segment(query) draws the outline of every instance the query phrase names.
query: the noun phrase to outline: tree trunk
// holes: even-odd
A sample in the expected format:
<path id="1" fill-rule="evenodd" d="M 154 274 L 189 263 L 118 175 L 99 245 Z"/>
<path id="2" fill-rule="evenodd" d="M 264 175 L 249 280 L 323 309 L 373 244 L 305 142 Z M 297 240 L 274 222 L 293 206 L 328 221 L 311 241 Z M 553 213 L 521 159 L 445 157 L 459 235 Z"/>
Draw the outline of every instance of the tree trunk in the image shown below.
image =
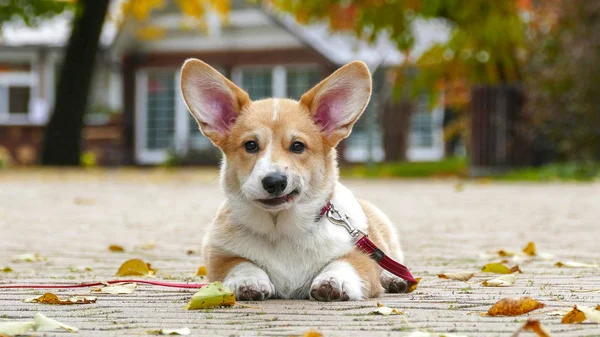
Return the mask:
<path id="1" fill-rule="evenodd" d="M 72 31 L 66 50 L 60 75 L 53 113 L 45 130 L 43 148 L 41 160 L 42 165 L 54 165 L 75 166 L 80 164 L 81 140 L 84 113 L 87 107 L 88 96 L 94 70 L 96 57 L 98 53 L 101 30 L 108 10 L 109 0 L 80 0 L 78 10 L 75 15 Z"/>
<path id="2" fill-rule="evenodd" d="M 395 103 L 391 96 L 385 103 L 383 114 L 383 119 L 384 133 L 383 137 L 385 154 L 385 162 L 391 162 L 406 161 L 410 130 L 410 123 L 414 108 L 414 103 L 405 98 Z"/>

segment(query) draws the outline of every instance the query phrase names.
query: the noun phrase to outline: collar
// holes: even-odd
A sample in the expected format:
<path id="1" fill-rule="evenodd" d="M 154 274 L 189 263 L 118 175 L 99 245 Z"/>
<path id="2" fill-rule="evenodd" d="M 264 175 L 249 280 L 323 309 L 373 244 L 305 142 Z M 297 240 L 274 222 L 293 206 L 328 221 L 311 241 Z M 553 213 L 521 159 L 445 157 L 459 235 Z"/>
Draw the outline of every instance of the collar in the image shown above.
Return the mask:
<path id="1" fill-rule="evenodd" d="M 328 201 L 321 209 L 319 213 L 315 219 L 315 223 L 316 222 L 320 221 L 325 214 L 331 209 L 332 205 L 331 201 Z"/>

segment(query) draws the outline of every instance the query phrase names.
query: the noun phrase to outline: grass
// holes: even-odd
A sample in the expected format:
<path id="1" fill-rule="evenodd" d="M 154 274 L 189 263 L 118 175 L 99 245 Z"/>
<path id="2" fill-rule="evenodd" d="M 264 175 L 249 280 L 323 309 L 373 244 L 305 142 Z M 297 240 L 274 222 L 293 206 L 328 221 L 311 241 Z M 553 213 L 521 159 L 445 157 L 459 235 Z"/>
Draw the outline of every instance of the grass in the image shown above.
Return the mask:
<path id="1" fill-rule="evenodd" d="M 341 175 L 345 177 L 374 178 L 429 178 L 458 177 L 463 178 L 468 176 L 468 158 L 450 158 L 439 161 L 429 162 L 409 162 L 387 163 L 379 163 L 372 166 L 359 165 L 343 168 L 341 170 Z M 549 164 L 544 166 L 538 167 L 523 168 L 512 170 L 506 173 L 488 177 L 495 180 L 522 182 L 579 181 L 591 181 L 600 178 L 600 163 L 581 163 L 569 162 L 571 163 Z"/>
<path id="2" fill-rule="evenodd" d="M 465 177 L 467 174 L 468 167 L 466 158 L 450 158 L 439 161 L 431 162 L 409 162 L 387 163 L 379 163 L 372 166 L 354 166 L 341 169 L 342 176 L 350 177 L 373 178 L 391 177 L 406 178 L 423 178 L 446 177 Z"/>

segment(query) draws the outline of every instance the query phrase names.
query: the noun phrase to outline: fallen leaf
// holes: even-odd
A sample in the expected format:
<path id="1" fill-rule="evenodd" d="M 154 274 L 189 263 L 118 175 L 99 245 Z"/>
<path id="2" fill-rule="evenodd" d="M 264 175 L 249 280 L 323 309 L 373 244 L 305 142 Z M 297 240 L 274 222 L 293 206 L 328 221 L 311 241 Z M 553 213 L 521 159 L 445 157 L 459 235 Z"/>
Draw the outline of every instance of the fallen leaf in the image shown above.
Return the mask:
<path id="1" fill-rule="evenodd" d="M 91 296 L 87 297 L 81 296 L 75 296 L 65 299 L 60 298 L 56 295 L 52 293 L 46 293 L 39 297 L 28 298 L 23 301 L 26 303 L 37 303 L 57 305 L 63 305 L 84 304 L 88 304 L 95 303 L 98 297 Z"/>
<path id="2" fill-rule="evenodd" d="M 235 305 L 235 295 L 231 290 L 220 282 L 213 282 L 203 287 L 196 293 L 192 297 L 189 303 L 186 305 L 185 309 L 191 310 L 223 306 L 231 306 Z"/>
<path id="3" fill-rule="evenodd" d="M 596 306 L 595 310 L 596 310 L 600 311 L 600 305 Z"/>
<path id="4" fill-rule="evenodd" d="M 521 271 L 518 265 L 515 266 L 511 268 L 509 268 L 505 265 L 501 263 L 490 263 L 486 265 L 482 268 L 482 272 L 487 272 L 501 274 L 509 274 L 517 272 L 521 272 Z"/>
<path id="5" fill-rule="evenodd" d="M 488 287 L 505 287 L 513 285 L 516 279 L 516 277 L 512 274 L 508 274 L 506 275 L 500 276 L 493 279 L 484 281 L 481 285 Z"/>
<path id="6" fill-rule="evenodd" d="M 111 294 L 129 294 L 134 292 L 137 286 L 137 283 L 116 283 L 114 284 L 108 284 L 101 288 L 98 288 L 92 289 L 91 293 L 92 292 L 97 292 Z"/>
<path id="7" fill-rule="evenodd" d="M 117 253 L 125 252 L 125 250 L 122 246 L 116 245 L 111 245 L 108 247 L 109 251 L 114 252 L 119 252 Z"/>
<path id="8" fill-rule="evenodd" d="M 416 282 L 410 285 L 408 291 L 407 289 L 407 293 L 410 293 L 416 290 L 421 280 L 421 278 L 416 278 L 415 280 Z"/>
<path id="9" fill-rule="evenodd" d="M 185 328 L 175 329 L 164 329 L 148 331 L 148 334 L 159 335 L 190 335 L 191 333 L 190 329 L 186 327 Z"/>
<path id="10" fill-rule="evenodd" d="M 312 330 L 306 332 L 301 336 L 304 337 L 323 337 L 323 336 L 320 332 Z"/>
<path id="11" fill-rule="evenodd" d="M 523 253 L 530 256 L 536 256 L 536 247 L 534 242 L 529 242 L 525 248 L 523 249 Z"/>
<path id="12" fill-rule="evenodd" d="M 137 246 L 137 248 L 144 250 L 152 250 L 156 248 L 157 247 L 157 243 L 153 240 L 151 240 L 143 244 Z"/>
<path id="13" fill-rule="evenodd" d="M 77 332 L 78 328 L 66 325 L 55 320 L 49 318 L 38 312 L 35 314 L 34 319 L 35 323 L 34 330 L 39 331 L 50 331 L 54 330 L 61 329 L 65 330 L 69 332 Z"/>
<path id="14" fill-rule="evenodd" d="M 122 264 L 118 271 L 116 275 L 119 276 L 145 276 L 152 275 L 156 272 L 151 268 L 151 265 L 139 259 L 131 259 Z"/>
<path id="15" fill-rule="evenodd" d="M 533 319 L 529 319 L 521 328 L 512 335 L 512 337 L 517 337 L 520 333 L 521 332 L 531 332 L 536 333 L 538 337 L 551 337 L 548 331 L 546 331 L 538 320 Z"/>
<path id="16" fill-rule="evenodd" d="M 13 272 L 13 269 L 9 267 L 0 267 L 0 272 L 8 273 Z"/>
<path id="17" fill-rule="evenodd" d="M 21 335 L 25 334 L 34 329 L 35 323 L 36 322 L 30 321 L 26 322 L 0 322 L 0 334 L 11 336 L 17 335 Z"/>
<path id="18" fill-rule="evenodd" d="M 531 298 L 527 297 L 515 299 L 503 299 L 494 304 L 488 311 L 488 315 L 493 316 L 516 316 L 524 314 L 537 309 L 543 308 L 544 304 L 537 301 Z"/>
<path id="19" fill-rule="evenodd" d="M 25 253 L 27 254 L 22 254 L 14 256 L 13 258 L 13 262 L 39 262 L 44 260 L 46 259 L 42 257 L 37 253 Z"/>
<path id="20" fill-rule="evenodd" d="M 189 249 L 191 250 L 187 250 L 186 253 L 188 255 L 193 255 L 198 253 L 198 251 L 196 250 Z"/>
<path id="21" fill-rule="evenodd" d="M 200 266 L 198 270 L 196 276 L 206 276 L 207 274 L 207 270 L 206 266 Z"/>
<path id="22" fill-rule="evenodd" d="M 600 323 L 600 311 L 597 310 L 589 307 L 583 306 L 579 306 L 578 309 L 584 313 L 586 317 L 586 319 L 592 322 L 596 323 Z"/>
<path id="23" fill-rule="evenodd" d="M 565 262 L 558 262 L 554 265 L 557 267 L 579 268 L 598 268 L 598 265 L 596 264 L 591 264 L 583 263 L 572 261 L 567 261 Z"/>
<path id="24" fill-rule="evenodd" d="M 467 281 L 471 279 L 474 275 L 474 273 L 468 272 L 454 272 L 456 273 L 452 273 L 438 274 L 438 277 L 442 279 L 446 279 L 462 281 L 466 282 Z"/>
<path id="25" fill-rule="evenodd" d="M 571 311 L 564 315 L 564 316 L 561 321 L 562 324 L 567 324 L 580 323 L 587 319 L 585 313 L 579 310 L 576 305 L 575 305 Z"/>
<path id="26" fill-rule="evenodd" d="M 90 198 L 89 198 L 78 197 L 74 198 L 74 204 L 79 205 L 93 205 L 95 204 L 95 200 Z"/>
<path id="27" fill-rule="evenodd" d="M 82 266 L 69 266 L 69 270 L 72 272 L 79 272 L 92 271 L 94 270 L 90 267 Z"/>
<path id="28" fill-rule="evenodd" d="M 516 255 L 516 253 L 507 251 L 505 250 L 500 250 L 498 251 L 497 252 L 498 256 L 503 257 L 512 257 Z"/>
<path id="29" fill-rule="evenodd" d="M 390 308 L 378 302 L 377 303 L 378 308 L 372 313 L 379 314 L 386 316 L 393 314 L 399 315 L 404 313 L 403 312 L 396 309 Z"/>

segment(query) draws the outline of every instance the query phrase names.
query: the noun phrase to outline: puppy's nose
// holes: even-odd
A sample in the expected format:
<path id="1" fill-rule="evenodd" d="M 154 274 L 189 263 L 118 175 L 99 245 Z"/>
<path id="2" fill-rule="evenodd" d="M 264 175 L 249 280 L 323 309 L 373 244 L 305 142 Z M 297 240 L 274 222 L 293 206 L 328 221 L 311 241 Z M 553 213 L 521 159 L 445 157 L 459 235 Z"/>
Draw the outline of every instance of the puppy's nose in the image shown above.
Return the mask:
<path id="1" fill-rule="evenodd" d="M 262 179 L 262 183 L 263 187 L 269 194 L 273 195 L 277 195 L 284 191 L 287 186 L 287 178 L 285 175 L 278 173 L 274 173 L 268 175 Z"/>

